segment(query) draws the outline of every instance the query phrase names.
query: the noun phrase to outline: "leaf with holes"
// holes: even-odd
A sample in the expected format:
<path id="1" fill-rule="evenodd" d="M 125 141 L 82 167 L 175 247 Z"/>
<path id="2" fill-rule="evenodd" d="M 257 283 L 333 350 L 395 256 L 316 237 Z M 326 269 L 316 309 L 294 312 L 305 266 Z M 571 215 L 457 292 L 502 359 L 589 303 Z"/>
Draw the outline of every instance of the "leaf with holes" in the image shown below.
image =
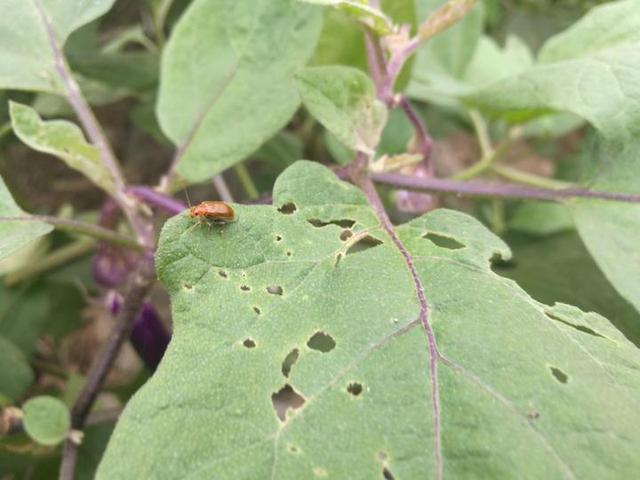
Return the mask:
<path id="1" fill-rule="evenodd" d="M 300 102 L 293 79 L 294 72 L 303 66 L 312 54 L 321 28 L 321 12 L 319 8 L 289 0 L 240 1 L 236 0 L 194 0 L 175 27 L 162 56 L 160 85 L 157 112 L 162 130 L 179 148 L 178 173 L 189 181 L 201 181 L 237 163 L 253 152 L 285 125 L 298 107 Z"/>
<path id="2" fill-rule="evenodd" d="M 513 282 L 491 272 L 490 259 L 509 256 L 508 247 L 469 215 L 439 209 L 396 229 L 411 263 L 384 229 L 358 189 L 335 178 L 332 172 L 316 163 L 297 162 L 282 174 L 274 187 L 274 206 L 237 206 L 238 221 L 220 226 L 200 226 L 185 214 L 173 218 L 164 227 L 156 261 L 159 275 L 171 294 L 175 331 L 169 349 L 154 377 L 131 399 L 117 426 L 97 474 L 98 479 L 137 478 L 331 478 L 340 479 L 469 477 L 516 478 L 526 471 L 529 478 L 631 478 L 640 467 L 635 448 L 640 440 L 640 376 L 640 353 L 602 317 L 562 305 L 548 307 L 533 300 Z M 429 303 L 429 342 L 421 323 L 419 293 L 424 292 Z"/>
<path id="3" fill-rule="evenodd" d="M 306 107 L 325 127 L 347 146 L 354 150 L 358 150 L 372 154 L 379 142 L 381 134 L 387 120 L 387 110 L 384 104 L 377 100 L 372 80 L 361 71 L 353 67 L 335 66 L 308 67 L 296 76 L 299 91 Z"/>
<path id="4" fill-rule="evenodd" d="M 0 45 L 0 89 L 14 89 L 44 91 L 63 94 L 64 88 L 56 62 L 60 60 L 59 54 L 67 38 L 73 31 L 99 17 L 111 8 L 114 0 L 71 1 L 49 0 L 3 0 L 2 7 L 3 13 L 0 17 L 0 30 L 2 34 Z"/>
<path id="5" fill-rule="evenodd" d="M 14 102 L 10 102 L 10 112 L 13 129 L 16 135 L 26 144 L 35 150 L 57 156 L 65 162 L 69 167 L 82 173 L 108 193 L 114 193 L 114 181 L 109 171 L 101 161 L 99 150 L 94 146 L 86 142 L 81 130 L 73 123 L 63 120 L 43 121 L 35 110 L 28 106 Z"/>
<path id="6" fill-rule="evenodd" d="M 40 222 L 12 221 L 0 220 L 0 260 L 4 259 L 17 252 L 26 245 L 38 238 L 48 233 L 53 229 L 50 225 Z M 15 202 L 1 177 L 0 178 L 0 217 L 22 217 L 28 214 L 21 210 Z"/>

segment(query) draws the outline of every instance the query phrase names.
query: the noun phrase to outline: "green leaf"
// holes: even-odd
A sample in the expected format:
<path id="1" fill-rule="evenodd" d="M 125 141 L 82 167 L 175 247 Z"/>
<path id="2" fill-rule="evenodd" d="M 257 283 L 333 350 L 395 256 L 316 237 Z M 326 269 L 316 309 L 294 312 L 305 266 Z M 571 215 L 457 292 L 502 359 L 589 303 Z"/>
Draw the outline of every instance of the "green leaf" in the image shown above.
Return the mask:
<path id="1" fill-rule="evenodd" d="M 347 13 L 373 30 L 377 35 L 384 36 L 394 33 L 395 29 L 392 20 L 381 11 L 368 5 L 368 1 L 352 0 L 298 0 L 302 2 L 333 7 Z"/>
<path id="2" fill-rule="evenodd" d="M 368 73 L 368 65 L 364 40 L 365 36 L 362 28 L 345 13 L 335 9 L 325 9 L 324 16 L 324 26 L 315 52 L 309 63 L 313 66 L 336 65 L 352 66 Z M 382 9 L 397 25 L 409 25 L 414 31 L 417 22 L 415 1 L 411 0 L 382 0 Z M 396 88 L 399 92 L 404 89 L 408 83 L 413 63 L 413 56 L 405 66 L 396 84 Z"/>
<path id="3" fill-rule="evenodd" d="M 14 102 L 10 102 L 10 111 L 12 124 L 15 134 L 28 146 L 38 151 L 55 155 L 65 162 L 69 167 L 85 175 L 97 185 L 109 193 L 113 193 L 115 188 L 112 176 L 101 160 L 98 148 L 86 142 L 82 131 L 73 123 L 63 120 L 43 121 L 35 110 L 28 106 Z"/>
<path id="4" fill-rule="evenodd" d="M 463 77 L 468 66 L 474 56 L 484 28 L 484 10 L 482 2 L 478 2 L 476 6 L 459 22 L 435 37 L 419 49 L 413 70 L 408 92 L 412 97 L 441 104 L 450 104 L 452 97 L 464 88 Z M 418 18 L 425 19 L 430 14 L 446 2 L 445 0 L 418 0 Z"/>
<path id="5" fill-rule="evenodd" d="M 45 328 L 51 313 L 49 308 L 50 304 L 47 291 L 40 285 L 9 289 L 0 285 L 0 334 L 20 348 L 26 355 L 30 355 L 35 350 L 37 337 Z"/>
<path id="6" fill-rule="evenodd" d="M 350 148 L 372 154 L 380 140 L 380 136 L 387 120 L 387 110 L 384 104 L 376 99 L 374 84 L 367 75 L 355 68 L 340 66 L 329 66 L 325 67 L 309 67 L 300 72 L 296 77 L 299 91 L 306 108 L 332 133 L 342 142 Z"/>
<path id="7" fill-rule="evenodd" d="M 475 105 L 488 111 L 500 112 L 513 118 L 524 118 L 556 111 L 569 111 L 589 121 L 600 133 L 598 146 L 587 152 L 595 164 L 590 176 L 583 181 L 588 187 L 597 190 L 631 193 L 640 193 L 640 181 L 637 173 L 640 168 L 640 101 L 640 72 L 636 67 L 640 62 L 640 10 L 635 0 L 608 3 L 596 8 L 567 30 L 548 40 L 541 51 L 536 65 L 516 76 L 496 82 L 476 92 L 466 99 Z M 640 205 L 582 200 L 569 203 L 581 237 L 599 266 L 620 293 L 640 311 L 640 291 L 636 283 L 640 275 L 640 263 L 636 261 L 640 239 Z"/>
<path id="8" fill-rule="evenodd" d="M 552 110 L 571 112 L 587 120 L 606 136 L 626 139 L 633 138 L 634 133 L 639 131 L 640 106 L 637 101 L 639 71 L 632 67 L 640 62 L 640 11 L 635 0 L 627 0 L 611 3 L 595 8 L 581 20 L 564 32 L 548 40 L 542 48 L 535 66 L 514 77 L 503 79 L 473 93 L 466 100 L 489 111 L 507 112 L 513 117 L 517 112 L 545 114 Z M 611 89 L 603 89 L 602 85 L 612 85 Z"/>
<path id="9" fill-rule="evenodd" d="M 570 209 L 576 223 L 578 231 L 588 249 L 603 272 L 619 293 L 631 303 L 640 313 L 640 290 L 637 285 L 640 274 L 640 264 L 637 260 L 640 256 L 640 204 L 619 203 L 581 200 L 570 202 Z M 594 173 L 584 182 L 591 188 L 597 190 L 630 193 L 640 193 L 640 141 L 636 140 L 627 144 L 606 140 L 588 153 L 596 163 Z"/>
<path id="10" fill-rule="evenodd" d="M 23 352 L 14 344 L 0 334 L 0 364 L 3 366 L 0 369 L 0 396 L 5 396 L 17 401 L 34 380 L 34 376 L 32 371 Z"/>
<path id="11" fill-rule="evenodd" d="M 497 268 L 497 272 L 516 281 L 535 299 L 548 304 L 556 302 L 570 303 L 586 311 L 593 311 L 605 316 L 632 341 L 640 345 L 640 315 L 612 286 L 598 268 L 576 232 L 565 232 L 543 238 L 510 234 L 506 239 L 514 253 L 514 260 Z"/>
<path id="12" fill-rule="evenodd" d="M 428 344 L 418 319 L 419 303 L 406 260 L 382 228 L 361 192 L 318 164 L 300 161 L 284 172 L 275 185 L 273 206 L 237 206 L 238 222 L 212 228 L 193 228 L 194 220 L 183 214 L 170 220 L 163 229 L 156 261 L 159 275 L 172 297 L 174 336 L 157 374 L 130 400 L 113 434 L 96 478 L 333 478 L 437 478 L 436 453 L 441 453 L 443 478 L 519 478 L 590 478 L 633 477 L 640 467 L 635 447 L 640 441 L 640 376 L 640 352 L 602 317 L 562 305 L 548 307 L 533 300 L 513 282 L 491 272 L 490 258 L 510 256 L 507 246 L 469 215 L 439 209 L 396 229 L 411 256 L 430 305 L 430 320 L 442 359 L 433 358 L 439 376 L 430 377 Z"/>
<path id="13" fill-rule="evenodd" d="M 62 46 L 71 32 L 99 17 L 111 8 L 115 0 L 73 1 L 47 0 L 3 0 L 3 14 L 0 18 L 0 30 L 2 37 L 0 44 L 0 89 L 14 89 L 44 91 L 63 94 L 64 88 L 55 64 L 53 45 Z"/>
<path id="14" fill-rule="evenodd" d="M 64 403 L 56 398 L 48 396 L 39 396 L 29 400 L 24 404 L 22 408 L 24 415 L 23 422 L 26 433 L 34 440 L 39 443 L 45 445 L 55 445 L 63 441 L 66 436 L 71 424 L 69 411 Z"/>
<path id="15" fill-rule="evenodd" d="M 4 259 L 17 252 L 28 243 L 52 231 L 53 227 L 47 224 L 41 222 L 7 221 L 0 220 L 0 260 Z M 27 214 L 19 208 L 15 202 L 1 177 L 0 178 L 0 217 L 7 217 L 26 216 Z"/>
<path id="16" fill-rule="evenodd" d="M 294 72 L 304 65 L 314 50 L 321 26 L 321 10 L 315 7 L 301 4 L 293 0 L 195 0 L 176 25 L 164 51 L 161 63 L 161 79 L 157 111 L 162 130 L 182 150 L 177 172 L 191 182 L 203 180 L 239 162 L 252 153 L 286 124 L 300 104 L 293 78 Z"/>

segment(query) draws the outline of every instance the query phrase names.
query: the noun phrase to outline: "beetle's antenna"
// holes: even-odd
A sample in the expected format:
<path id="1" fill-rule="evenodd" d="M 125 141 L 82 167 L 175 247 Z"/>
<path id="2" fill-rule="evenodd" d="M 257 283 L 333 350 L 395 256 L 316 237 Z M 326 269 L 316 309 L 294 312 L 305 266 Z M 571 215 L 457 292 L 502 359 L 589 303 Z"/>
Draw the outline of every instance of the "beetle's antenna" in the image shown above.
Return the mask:
<path id="1" fill-rule="evenodd" d="M 184 192 L 186 197 L 189 208 L 193 207 L 192 206 L 188 192 L 188 188 L 185 188 Z"/>

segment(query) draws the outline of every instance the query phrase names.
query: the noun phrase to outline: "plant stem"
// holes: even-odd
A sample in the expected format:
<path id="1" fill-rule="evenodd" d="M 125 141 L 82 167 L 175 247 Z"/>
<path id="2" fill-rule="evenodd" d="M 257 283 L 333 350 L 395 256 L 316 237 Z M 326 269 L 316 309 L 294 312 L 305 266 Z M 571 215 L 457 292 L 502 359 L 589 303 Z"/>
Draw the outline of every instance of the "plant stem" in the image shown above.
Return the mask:
<path id="1" fill-rule="evenodd" d="M 153 261 L 149 258 L 143 258 L 140 267 L 133 276 L 125 294 L 123 306 L 118 316 L 117 321 L 107 341 L 89 372 L 87 376 L 87 380 L 76 401 L 71 411 L 71 428 L 75 430 L 82 430 L 85 426 L 88 415 L 110 369 L 126 339 L 128 338 L 132 328 L 134 320 L 154 282 Z M 64 445 L 63 456 L 59 478 L 63 480 L 73 480 L 75 476 L 75 469 L 78 453 L 78 445 L 68 438 Z"/>
<path id="2" fill-rule="evenodd" d="M 41 222 L 50 224 L 56 229 L 85 235 L 117 245 L 140 251 L 144 250 L 145 246 L 141 244 L 134 239 L 111 230 L 95 225 L 74 220 L 60 218 L 55 216 L 35 215 L 29 215 L 27 216 L 0 216 L 0 222 L 5 221 L 28 222 Z"/>
<path id="3" fill-rule="evenodd" d="M 509 184 L 496 184 L 477 182 L 465 182 L 447 179 L 416 177 L 391 173 L 375 173 L 370 176 L 375 182 L 409 190 L 433 192 L 451 193 L 460 196 L 470 196 L 495 198 L 526 199 L 559 202 L 573 198 L 585 198 L 634 203 L 640 203 L 640 195 L 609 192 L 594 191 L 580 188 L 548 189 L 538 188 Z"/>
<path id="4" fill-rule="evenodd" d="M 514 182 L 539 188 L 550 189 L 566 189 L 571 187 L 570 183 L 565 182 L 529 173 L 504 165 L 495 164 L 491 166 L 491 171 L 505 178 Z"/>
<path id="5" fill-rule="evenodd" d="M 6 275 L 4 279 L 4 284 L 8 287 L 10 287 L 48 271 L 59 267 L 69 262 L 85 255 L 92 251 L 96 245 L 96 240 L 92 239 L 81 239 L 55 250 L 36 263 L 31 263 L 21 269 Z"/>
<path id="6" fill-rule="evenodd" d="M 406 42 L 404 46 L 393 52 L 387 66 L 387 75 L 379 96 L 388 104 L 392 102 L 393 94 L 393 90 L 396 80 L 408 58 L 417 50 L 420 44 L 447 29 L 462 19 L 471 9 L 475 4 L 475 0 L 449 0 L 447 3 L 438 9 L 429 16 L 426 21 L 422 23 L 418 29 L 418 34 Z"/>
<path id="7" fill-rule="evenodd" d="M 429 352 L 429 375 L 431 386 L 431 395 L 432 413 L 434 425 L 433 439 L 434 445 L 434 456 L 436 479 L 441 480 L 443 476 L 440 400 L 438 377 L 438 363 L 441 358 L 433 329 L 429 320 L 430 309 L 421 280 L 415 265 L 413 258 L 398 236 L 378 194 L 376 188 L 367 172 L 367 165 L 370 160 L 367 154 L 358 151 L 355 161 L 348 167 L 351 180 L 362 190 L 379 221 L 381 226 L 390 238 L 396 248 L 402 256 L 413 281 L 415 292 L 420 308 L 418 318 L 425 335 Z"/>
<path id="8" fill-rule="evenodd" d="M 416 137 L 416 146 L 419 153 L 423 156 L 423 160 L 432 171 L 432 166 L 429 161 L 433 147 L 433 140 L 429 134 L 426 126 L 422 119 L 409 100 L 404 95 L 399 99 L 399 104 L 406 116 L 412 125 L 414 129 Z"/>
<path id="9" fill-rule="evenodd" d="M 151 206 L 159 208 L 172 215 L 178 214 L 188 208 L 183 203 L 150 187 L 144 186 L 134 186 L 126 188 L 128 193 L 137 197 L 144 201 Z"/>
<path id="10" fill-rule="evenodd" d="M 3 123 L 5 124 L 0 125 L 0 140 L 1 140 L 8 134 L 12 131 L 12 125 L 10 121 L 8 122 Z"/>
<path id="11" fill-rule="evenodd" d="M 487 124 L 481 114 L 476 110 L 470 110 L 469 114 L 481 149 L 481 153 L 483 157 L 489 156 L 493 154 L 493 148 Z"/>
<path id="12" fill-rule="evenodd" d="M 254 183 L 244 163 L 239 163 L 234 166 L 234 170 L 245 192 L 250 200 L 254 200 L 259 197 L 259 192 Z"/>
<path id="13" fill-rule="evenodd" d="M 135 205 L 129 202 L 124 192 L 125 184 L 119 164 L 113 152 L 105 134 L 80 89 L 68 66 L 66 59 L 56 37 L 53 26 L 42 4 L 42 0 L 34 0 L 47 34 L 54 62 L 54 66 L 63 85 L 66 97 L 76 114 L 89 138 L 99 151 L 102 162 L 109 171 L 113 179 L 115 188 L 114 198 L 124 213 L 141 243 L 149 243 L 149 230 L 139 217 L 135 209 Z"/>
<path id="14" fill-rule="evenodd" d="M 234 199 L 228 186 L 222 174 L 214 176 L 212 180 L 214 187 L 222 200 L 229 203 L 233 203 Z"/>

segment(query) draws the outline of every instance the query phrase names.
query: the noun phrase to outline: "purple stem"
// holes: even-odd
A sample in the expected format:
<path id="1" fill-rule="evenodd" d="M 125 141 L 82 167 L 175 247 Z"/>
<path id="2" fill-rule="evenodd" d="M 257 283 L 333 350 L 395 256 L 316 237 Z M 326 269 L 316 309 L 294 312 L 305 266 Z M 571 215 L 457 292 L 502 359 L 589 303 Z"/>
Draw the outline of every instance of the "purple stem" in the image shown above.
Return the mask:
<path id="1" fill-rule="evenodd" d="M 432 173 L 433 167 L 429 161 L 433 147 L 433 142 L 429 134 L 426 126 L 422 119 L 414 108 L 409 100 L 404 96 L 401 96 L 399 104 L 415 130 L 417 146 L 418 151 L 423 157 L 423 161 L 429 173 Z"/>
<path id="2" fill-rule="evenodd" d="M 529 199 L 545 201 L 560 201 L 572 198 L 588 198 L 633 203 L 640 203 L 640 195 L 610 192 L 604 192 L 578 188 L 556 189 L 542 189 L 510 184 L 495 184 L 422 177 L 416 177 L 391 173 L 374 173 L 370 175 L 374 182 L 410 190 L 451 193 L 463 196 L 477 196 L 522 199 Z"/>
<path id="3" fill-rule="evenodd" d="M 429 320 L 430 308 L 425 293 L 423 285 L 414 262 L 413 258 L 398 236 L 377 192 L 374 184 L 365 169 L 370 160 L 364 152 L 358 152 L 354 161 L 348 169 L 352 180 L 363 192 L 374 211 L 382 227 L 386 232 L 401 255 L 411 275 L 420 309 L 418 318 L 425 334 L 429 351 L 429 373 L 431 388 L 432 414 L 434 425 L 433 439 L 434 443 L 434 455 L 436 478 L 441 480 L 443 476 L 443 466 L 442 455 L 440 398 L 438 378 L 438 362 L 441 358 L 433 329 Z"/>
<path id="4" fill-rule="evenodd" d="M 184 211 L 187 207 L 185 204 L 175 199 L 146 186 L 131 186 L 126 189 L 126 192 L 144 201 L 150 205 L 159 208 L 172 215 L 178 214 Z"/>

